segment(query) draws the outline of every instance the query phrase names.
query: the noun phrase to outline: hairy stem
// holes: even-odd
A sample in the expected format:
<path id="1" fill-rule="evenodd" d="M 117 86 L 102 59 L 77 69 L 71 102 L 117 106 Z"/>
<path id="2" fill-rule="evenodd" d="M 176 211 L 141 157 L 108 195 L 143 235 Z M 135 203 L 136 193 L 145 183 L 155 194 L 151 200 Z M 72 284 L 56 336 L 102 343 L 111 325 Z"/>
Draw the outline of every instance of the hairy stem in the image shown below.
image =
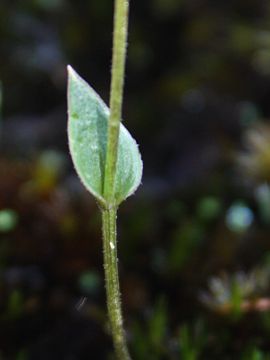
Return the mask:
<path id="1" fill-rule="evenodd" d="M 103 240 L 104 254 L 104 263 L 107 299 L 107 304 L 109 317 L 113 340 L 117 358 L 120 360 L 130 360 L 130 358 L 125 339 L 121 309 L 121 304 L 118 273 L 117 256 L 116 215 L 116 209 L 110 209 L 106 210 L 102 210 Z"/>
<path id="2" fill-rule="evenodd" d="M 116 355 L 119 360 L 129 360 L 130 358 L 127 347 L 124 333 L 122 316 L 118 272 L 116 234 L 116 216 L 117 208 L 114 200 L 115 190 L 116 165 L 117 161 L 119 136 L 119 130 L 121 119 L 123 96 L 124 77 L 126 54 L 128 23 L 128 16 L 129 0 L 115 0 L 114 17 L 113 51 L 111 84 L 110 95 L 110 115 L 108 125 L 108 136 L 106 154 L 105 170 L 104 187 L 103 192 L 106 203 L 105 209 L 102 210 L 103 245 L 104 247 L 104 262 L 108 311 L 112 334 Z"/>
<path id="3" fill-rule="evenodd" d="M 121 120 L 123 96 L 124 77 L 126 56 L 128 25 L 128 18 L 129 0 L 115 0 L 114 17 L 113 53 L 112 66 L 112 73 L 110 95 L 110 114 L 108 128 L 108 138 L 106 154 L 105 174 L 104 191 L 104 196 L 107 202 L 111 205 L 114 201 L 115 177 L 116 170 L 117 154 L 118 147 L 119 129 Z"/>

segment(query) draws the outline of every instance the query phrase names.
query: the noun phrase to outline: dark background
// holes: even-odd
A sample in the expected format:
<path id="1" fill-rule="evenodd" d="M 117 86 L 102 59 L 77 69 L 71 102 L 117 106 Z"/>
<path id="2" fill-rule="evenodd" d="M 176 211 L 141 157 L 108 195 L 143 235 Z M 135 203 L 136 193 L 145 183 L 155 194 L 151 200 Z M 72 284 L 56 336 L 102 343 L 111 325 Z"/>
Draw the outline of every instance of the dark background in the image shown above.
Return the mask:
<path id="1" fill-rule="evenodd" d="M 133 359 L 184 359 L 234 359 L 253 360 L 270 359 L 270 235 L 270 123 L 270 2 L 265 0 L 208 1 L 204 0 L 141 0 L 131 2 L 130 25 L 124 108 L 125 125 L 139 144 L 144 163 L 143 184 L 136 193 L 121 206 L 118 217 L 119 263 L 125 326 Z M 47 359 L 113 359 L 113 354 L 107 321 L 103 275 L 100 214 L 93 199 L 81 185 L 73 169 L 67 146 L 66 123 L 66 65 L 71 64 L 96 90 L 107 103 L 109 96 L 113 8 L 113 1 L 103 0 L 0 0 L 0 69 L 1 97 L 0 121 L 0 358 L 4 360 Z"/>

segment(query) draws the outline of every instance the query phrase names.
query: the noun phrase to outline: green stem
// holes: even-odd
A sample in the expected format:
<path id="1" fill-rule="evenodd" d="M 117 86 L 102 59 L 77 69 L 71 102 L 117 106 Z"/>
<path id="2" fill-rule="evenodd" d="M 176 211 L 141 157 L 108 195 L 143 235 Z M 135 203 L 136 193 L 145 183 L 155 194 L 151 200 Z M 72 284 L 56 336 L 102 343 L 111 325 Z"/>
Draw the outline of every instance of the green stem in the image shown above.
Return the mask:
<path id="1" fill-rule="evenodd" d="M 129 0 L 115 0 L 114 17 L 113 53 L 112 66 L 112 74 L 110 94 L 110 115 L 108 127 L 108 138 L 106 154 L 105 174 L 104 191 L 104 197 L 109 204 L 113 205 L 114 199 L 115 178 L 118 146 L 119 130 L 121 120 L 123 96 L 124 77 L 126 56 L 128 25 L 128 18 Z"/>
<path id="2" fill-rule="evenodd" d="M 108 310 L 113 340 L 117 358 L 120 360 L 129 360 L 130 358 L 127 347 L 124 333 L 121 307 L 117 258 L 116 229 L 116 217 L 117 207 L 114 200 L 117 156 L 118 152 L 119 132 L 121 119 L 123 96 L 124 76 L 126 56 L 128 25 L 128 16 L 129 0 L 115 0 L 114 17 L 113 51 L 112 68 L 112 74 L 110 94 L 110 115 L 108 125 L 108 135 L 106 155 L 105 170 L 104 187 L 103 192 L 106 203 L 105 210 L 103 207 L 102 214 L 103 242 L 104 250 L 104 262 Z"/>
<path id="3" fill-rule="evenodd" d="M 121 309 L 121 304 L 118 273 L 117 256 L 117 246 L 116 223 L 116 209 L 112 209 L 102 210 L 103 239 L 104 255 L 104 263 L 107 299 L 107 305 L 113 340 L 117 358 L 120 360 L 130 360 L 130 358 L 125 339 Z"/>

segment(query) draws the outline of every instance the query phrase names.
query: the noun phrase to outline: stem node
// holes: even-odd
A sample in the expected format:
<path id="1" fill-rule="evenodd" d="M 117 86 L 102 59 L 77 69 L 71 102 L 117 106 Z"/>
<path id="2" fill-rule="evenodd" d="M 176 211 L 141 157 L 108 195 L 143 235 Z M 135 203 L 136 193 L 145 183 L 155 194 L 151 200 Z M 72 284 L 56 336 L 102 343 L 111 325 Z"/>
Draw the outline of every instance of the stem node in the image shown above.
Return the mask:
<path id="1" fill-rule="evenodd" d="M 122 108 L 125 64 L 126 58 L 127 37 L 128 27 L 128 16 L 129 0 L 115 0 L 114 17 L 113 51 L 112 72 L 110 95 L 110 115 L 108 125 L 108 136 L 106 154 L 104 186 L 104 198 L 106 202 L 106 208 L 102 208 L 102 219 L 105 274 L 108 310 L 113 340 L 117 358 L 120 360 L 130 360 L 124 333 L 122 316 L 118 273 L 117 256 L 116 231 L 116 219 L 117 207 L 114 205 L 115 201 L 115 181 L 119 135 L 119 130 L 122 114 Z"/>

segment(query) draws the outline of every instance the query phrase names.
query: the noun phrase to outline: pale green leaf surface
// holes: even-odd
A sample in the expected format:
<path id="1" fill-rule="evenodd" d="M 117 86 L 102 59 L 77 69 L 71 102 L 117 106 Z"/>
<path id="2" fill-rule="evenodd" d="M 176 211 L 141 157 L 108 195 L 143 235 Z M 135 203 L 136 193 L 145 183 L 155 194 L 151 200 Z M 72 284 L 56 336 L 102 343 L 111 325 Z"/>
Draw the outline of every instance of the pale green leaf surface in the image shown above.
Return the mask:
<path id="1" fill-rule="evenodd" d="M 69 66 L 68 71 L 68 131 L 69 145 L 71 154 L 75 168 L 82 182 L 89 191 L 100 201 L 105 204 L 106 202 L 103 195 L 105 162 L 107 139 L 107 130 L 109 114 L 109 109 L 96 92 Z M 121 123 L 120 128 L 117 164 L 115 184 L 115 203 L 119 204 L 136 190 L 141 181 L 142 173 L 142 162 L 138 147 L 135 141 L 125 127 Z"/>

